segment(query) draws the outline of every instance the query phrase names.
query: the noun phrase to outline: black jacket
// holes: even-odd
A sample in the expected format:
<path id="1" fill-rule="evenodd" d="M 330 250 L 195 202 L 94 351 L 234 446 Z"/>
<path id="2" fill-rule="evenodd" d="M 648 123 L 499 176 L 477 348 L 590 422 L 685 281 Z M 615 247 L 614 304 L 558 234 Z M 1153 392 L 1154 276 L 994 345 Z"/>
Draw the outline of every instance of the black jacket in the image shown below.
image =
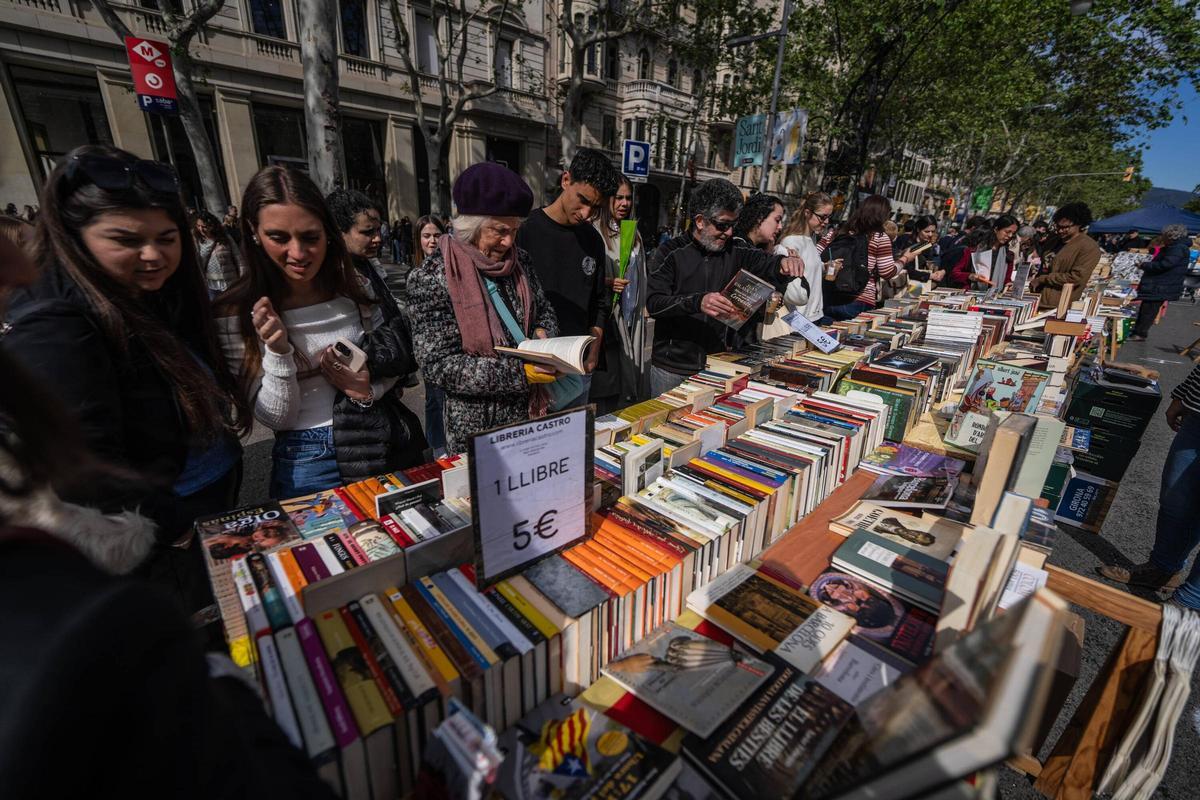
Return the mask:
<path id="1" fill-rule="evenodd" d="M 1182 294 L 1189 258 L 1189 248 L 1186 240 L 1181 240 L 1161 248 L 1152 260 L 1145 264 L 1137 292 L 1140 299 L 1173 301 L 1179 299 Z"/>
<path id="2" fill-rule="evenodd" d="M 379 301 L 384 323 L 365 337 L 363 348 L 368 357 L 367 366 L 373 378 L 396 377 L 401 379 L 394 388 L 368 408 L 363 408 L 339 392 L 335 400 L 333 412 L 333 431 L 335 451 L 341 477 L 349 482 L 422 463 L 424 450 L 428 447 L 419 419 L 401 401 L 404 379 L 416 369 L 408 323 L 383 279 L 367 260 L 355 257 L 353 261 L 360 273 L 370 281 L 372 292 Z"/>
<path id="3" fill-rule="evenodd" d="M 8 318 L 13 327 L 0 341 L 0 345 L 46 386 L 78 420 L 86 446 L 107 463 L 144 474 L 144 481 L 96 486 L 63 499 L 111 512 L 136 508 L 158 524 L 160 543 L 174 542 L 192 526 L 194 507 L 179 503 L 171 488 L 185 465 L 190 439 L 185 419 L 170 384 L 151 359 L 147 347 L 136 337 L 130 337 L 124 354 L 109 340 L 83 291 L 60 267 L 47 267 L 36 284 L 13 295 Z"/>
<path id="4" fill-rule="evenodd" d="M 661 244 L 652 257 L 648 269 L 647 311 L 655 320 L 653 366 L 679 374 L 692 374 L 704 368 L 707 355 L 735 348 L 755 335 L 756 330 L 751 320 L 736 331 L 699 311 L 704 294 L 722 290 L 741 268 L 775 285 L 782 292 L 791 278 L 781 275 L 779 268 L 781 257 L 767 254 L 760 250 L 731 242 L 721 252 L 709 253 L 702 249 L 688 233 Z"/>
<path id="5" fill-rule="evenodd" d="M 0 797 L 36 800 L 75 797 L 181 798 L 334 798 L 331 790 L 318 780 L 307 758 L 289 744 L 248 685 L 233 677 L 211 678 L 193 629 L 169 597 L 145 583 L 105 575 L 74 550 L 43 533 L 25 529 L 0 528 L 0 725 Z"/>

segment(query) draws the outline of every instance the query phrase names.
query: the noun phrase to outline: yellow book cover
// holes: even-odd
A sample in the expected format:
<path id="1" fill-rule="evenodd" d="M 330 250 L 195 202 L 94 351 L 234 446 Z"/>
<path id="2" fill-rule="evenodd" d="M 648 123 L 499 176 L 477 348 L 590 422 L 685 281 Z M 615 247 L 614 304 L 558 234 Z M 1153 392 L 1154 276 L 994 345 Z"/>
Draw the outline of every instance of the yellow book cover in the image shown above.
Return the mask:
<path id="1" fill-rule="evenodd" d="M 388 587 L 384 592 L 421 653 L 446 683 L 450 684 L 459 679 L 459 673 L 450 660 L 401 594 L 396 587 Z"/>
<path id="2" fill-rule="evenodd" d="M 314 620 L 315 624 L 338 681 L 342 688 L 360 731 L 364 737 L 383 727 L 392 723 L 393 719 L 381 693 L 368 667 L 363 653 L 359 650 L 345 625 L 338 609 L 320 613 Z"/>
<path id="3" fill-rule="evenodd" d="M 554 624 L 528 602 L 525 597 L 506 581 L 501 581 L 496 584 L 497 591 L 518 611 L 528 619 L 545 638 L 550 639 L 562 632 Z"/>

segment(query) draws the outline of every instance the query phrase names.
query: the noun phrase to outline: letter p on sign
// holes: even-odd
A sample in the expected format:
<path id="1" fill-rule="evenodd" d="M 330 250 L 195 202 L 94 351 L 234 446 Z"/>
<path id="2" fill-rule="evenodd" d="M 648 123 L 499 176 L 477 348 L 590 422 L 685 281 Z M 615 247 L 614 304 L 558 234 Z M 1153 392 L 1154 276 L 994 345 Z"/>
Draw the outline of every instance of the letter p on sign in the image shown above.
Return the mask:
<path id="1" fill-rule="evenodd" d="M 625 139 L 623 149 L 622 172 L 631 182 L 647 182 L 650 164 L 650 143 L 629 139 Z"/>

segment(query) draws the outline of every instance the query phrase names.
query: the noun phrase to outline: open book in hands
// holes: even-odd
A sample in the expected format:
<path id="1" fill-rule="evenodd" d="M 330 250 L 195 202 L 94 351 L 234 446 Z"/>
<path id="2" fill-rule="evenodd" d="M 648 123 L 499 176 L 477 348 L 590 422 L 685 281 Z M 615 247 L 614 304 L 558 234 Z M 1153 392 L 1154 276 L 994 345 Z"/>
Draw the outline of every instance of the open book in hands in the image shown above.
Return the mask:
<path id="1" fill-rule="evenodd" d="M 588 349 L 596 339 L 593 335 L 537 339 L 528 339 L 522 342 L 516 347 L 497 346 L 493 349 L 498 353 L 514 357 L 526 362 L 557 371 L 563 374 L 581 375 L 585 374 L 584 364 Z"/>

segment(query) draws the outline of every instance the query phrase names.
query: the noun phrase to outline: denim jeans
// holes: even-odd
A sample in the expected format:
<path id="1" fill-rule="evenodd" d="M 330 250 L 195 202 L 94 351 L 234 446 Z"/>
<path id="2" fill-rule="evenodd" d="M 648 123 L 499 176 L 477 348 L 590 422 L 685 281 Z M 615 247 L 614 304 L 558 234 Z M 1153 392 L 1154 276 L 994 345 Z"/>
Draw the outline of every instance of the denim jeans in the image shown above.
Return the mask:
<path id="1" fill-rule="evenodd" d="M 651 398 L 655 398 L 679 386 L 688 376 L 675 373 L 650 365 L 650 390 Z"/>
<path id="2" fill-rule="evenodd" d="M 873 306 L 869 304 L 856 300 L 849 303 L 837 306 L 827 307 L 823 319 L 828 319 L 834 321 L 841 321 L 848 320 L 867 310 L 871 310 Z M 823 321 L 818 324 L 829 324 Z"/>
<path id="3" fill-rule="evenodd" d="M 342 483 L 333 442 L 332 425 L 305 430 L 282 431 L 277 433 L 272 453 L 272 473 L 270 485 L 270 496 L 275 499 L 286 499 L 310 494 L 337 486 Z"/>
<path id="4" fill-rule="evenodd" d="M 1173 441 L 1163 468 L 1155 540 L 1150 557 L 1151 565 L 1173 574 L 1182 570 L 1190 554 L 1200 543 L 1200 416 L 1189 411 Z M 1183 605 L 1200 611 L 1200 560 L 1196 561 L 1184 583 L 1175 591 L 1174 598 Z"/>
<path id="5" fill-rule="evenodd" d="M 446 445 L 443 411 L 445 402 L 445 394 L 442 388 L 427 382 L 425 382 L 425 407 L 424 412 L 426 437 L 429 445 L 437 456 L 444 454 Z"/>

